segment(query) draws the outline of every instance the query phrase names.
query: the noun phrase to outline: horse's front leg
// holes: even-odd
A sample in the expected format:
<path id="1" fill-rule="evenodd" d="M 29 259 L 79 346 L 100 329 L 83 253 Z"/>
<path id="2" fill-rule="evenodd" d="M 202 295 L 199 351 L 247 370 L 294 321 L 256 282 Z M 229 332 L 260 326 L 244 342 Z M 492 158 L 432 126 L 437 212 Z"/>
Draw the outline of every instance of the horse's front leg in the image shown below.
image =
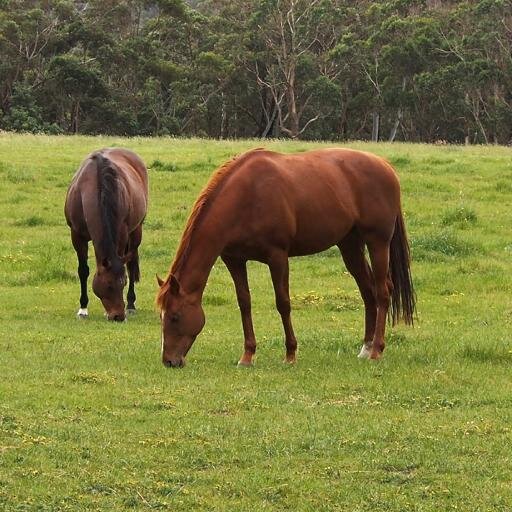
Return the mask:
<path id="1" fill-rule="evenodd" d="M 269 259 L 268 263 L 270 270 L 275 293 L 276 307 L 281 316 L 285 334 L 285 343 L 286 351 L 285 362 L 293 364 L 296 360 L 297 340 L 296 340 L 291 321 L 291 305 L 289 295 L 289 275 L 288 254 L 284 251 L 280 251 L 273 254 Z"/>
<path id="2" fill-rule="evenodd" d="M 88 318 L 88 301 L 89 301 L 87 293 L 87 281 L 89 274 L 89 269 L 87 261 L 88 259 L 88 241 L 72 230 L 71 233 L 71 238 L 73 246 L 77 254 L 78 262 L 78 273 L 80 281 L 81 292 L 80 297 L 80 308 L 77 313 L 78 318 Z"/>
<path id="3" fill-rule="evenodd" d="M 248 283 L 246 261 L 222 256 L 222 258 L 231 275 L 234 282 L 238 304 L 240 310 L 244 336 L 244 352 L 238 364 L 240 366 L 251 366 L 253 363 L 253 358 L 256 351 L 256 341 L 253 326 L 251 311 L 251 298 Z"/>

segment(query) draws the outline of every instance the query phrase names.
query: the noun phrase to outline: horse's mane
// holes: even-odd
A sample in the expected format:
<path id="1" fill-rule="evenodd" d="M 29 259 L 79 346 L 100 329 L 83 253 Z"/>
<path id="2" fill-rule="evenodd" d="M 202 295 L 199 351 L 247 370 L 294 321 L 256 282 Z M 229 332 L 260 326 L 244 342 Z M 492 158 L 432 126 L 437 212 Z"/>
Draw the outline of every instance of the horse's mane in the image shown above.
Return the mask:
<path id="1" fill-rule="evenodd" d="M 117 242 L 119 214 L 118 193 L 118 175 L 111 161 L 100 153 L 95 153 L 91 156 L 96 162 L 100 214 L 103 234 L 101 242 L 102 257 L 109 258 L 114 273 L 121 273 L 123 266 L 117 254 Z"/>
<path id="2" fill-rule="evenodd" d="M 180 269 L 188 254 L 192 235 L 208 207 L 224 182 L 226 177 L 230 175 L 235 168 L 235 163 L 239 163 L 241 159 L 256 151 L 260 151 L 264 148 L 256 148 L 234 157 L 224 163 L 216 169 L 199 195 L 195 202 L 186 224 L 176 255 L 166 278 L 157 295 L 156 302 L 161 309 L 164 307 L 166 298 L 170 288 L 169 283 L 171 275 L 173 275 Z"/>

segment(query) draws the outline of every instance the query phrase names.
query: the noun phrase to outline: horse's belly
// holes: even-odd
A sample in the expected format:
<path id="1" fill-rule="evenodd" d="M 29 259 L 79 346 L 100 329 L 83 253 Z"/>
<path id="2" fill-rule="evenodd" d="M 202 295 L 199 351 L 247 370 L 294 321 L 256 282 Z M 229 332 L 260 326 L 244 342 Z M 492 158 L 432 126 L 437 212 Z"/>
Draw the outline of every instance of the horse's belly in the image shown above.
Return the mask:
<path id="1" fill-rule="evenodd" d="M 297 223 L 295 235 L 291 241 L 289 252 L 290 256 L 296 256 L 319 253 L 339 243 L 353 227 L 353 219 L 349 216 L 333 218 L 324 218 L 318 217 L 310 217 Z"/>
<path id="2" fill-rule="evenodd" d="M 348 232 L 347 230 L 345 233 L 334 236 L 319 237 L 314 239 L 310 238 L 304 239 L 294 240 L 290 246 L 289 253 L 290 256 L 301 256 L 319 253 L 326 250 L 339 243 Z"/>

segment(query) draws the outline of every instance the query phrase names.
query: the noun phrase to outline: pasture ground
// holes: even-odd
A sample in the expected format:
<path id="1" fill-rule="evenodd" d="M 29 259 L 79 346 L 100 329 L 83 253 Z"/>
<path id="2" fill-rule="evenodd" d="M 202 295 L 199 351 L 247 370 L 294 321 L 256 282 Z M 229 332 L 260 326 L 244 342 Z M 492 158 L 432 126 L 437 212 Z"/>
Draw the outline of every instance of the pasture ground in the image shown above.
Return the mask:
<path id="1" fill-rule="evenodd" d="M 205 295 L 207 323 L 182 370 L 167 370 L 160 363 L 160 326 L 154 306 L 155 274 L 166 275 L 191 206 L 212 171 L 227 158 L 263 142 L 91 137 L 55 137 L 0 134 L 0 510 L 11 511 L 97 510 L 270 511 L 507 511 L 512 509 L 512 150 L 500 147 L 464 147 L 393 144 L 349 144 L 381 155 L 392 161 L 401 178 L 404 210 L 413 253 L 413 275 L 419 301 L 416 327 L 389 327 L 384 359 L 376 363 L 356 359 L 362 336 L 362 304 L 353 281 L 333 249 L 319 255 L 291 260 L 291 287 L 294 327 L 299 340 L 298 362 L 293 368 L 283 364 L 283 338 L 267 268 L 254 262 L 249 268 L 258 351 L 255 368 L 239 369 L 235 366 L 242 349 L 242 332 L 234 292 L 227 270 L 220 261 L 214 266 Z M 122 325 L 105 322 L 100 302 L 90 293 L 89 320 L 76 320 L 79 292 L 75 257 L 63 215 L 64 196 L 72 175 L 88 151 L 110 145 L 126 146 L 139 153 L 149 166 L 151 199 L 141 250 L 142 280 L 137 289 L 139 314 Z M 329 144 L 276 141 L 263 143 L 268 148 L 292 152 Z"/>

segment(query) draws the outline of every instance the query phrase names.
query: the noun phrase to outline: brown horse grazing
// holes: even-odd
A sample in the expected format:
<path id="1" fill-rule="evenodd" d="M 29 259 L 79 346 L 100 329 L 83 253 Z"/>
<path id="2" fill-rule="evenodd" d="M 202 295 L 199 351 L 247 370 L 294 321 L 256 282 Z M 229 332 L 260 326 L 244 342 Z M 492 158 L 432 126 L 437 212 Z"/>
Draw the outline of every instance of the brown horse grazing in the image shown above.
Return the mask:
<path id="1" fill-rule="evenodd" d="M 360 357 L 379 358 L 384 350 L 384 334 L 389 305 L 391 320 L 395 323 L 401 316 L 408 325 L 414 320 L 415 300 L 410 271 L 409 249 L 401 210 L 399 181 L 391 165 L 373 154 L 347 149 L 326 149 L 291 155 L 259 149 L 250 151 L 227 163 L 215 172 L 196 202 L 188 221 L 175 258 L 165 281 L 158 279 L 160 286 L 157 301 L 161 311 L 163 364 L 167 366 L 183 366 L 186 354 L 205 323 L 201 300 L 210 270 L 220 254 L 233 278 L 242 319 L 245 343 L 240 365 L 252 365 L 256 344 L 251 315 L 251 306 L 246 267 L 247 260 L 257 260 L 269 266 L 274 289 L 277 308 L 281 316 L 285 334 L 286 362 L 295 362 L 297 344 L 291 322 L 288 277 L 288 257 L 318 253 L 334 245 L 338 246 L 347 268 L 356 280 L 365 305 L 365 335 Z M 365 245 L 370 253 L 371 269 L 365 257 Z"/>
<path id="2" fill-rule="evenodd" d="M 123 289 L 126 283 L 125 263 L 128 271 L 129 283 L 127 298 L 127 313 L 135 312 L 135 299 L 134 283 L 139 280 L 138 248 L 142 237 L 142 223 L 146 214 L 148 195 L 148 179 L 146 169 L 141 159 L 134 153 L 125 149 L 112 148 L 94 152 L 86 158 L 74 176 L 67 193 L 65 205 L 65 216 L 71 231 L 71 239 L 78 258 L 78 271 L 81 287 L 80 306 L 77 317 L 88 317 L 87 279 L 89 274 L 88 259 L 88 242 L 92 240 L 96 258 L 96 272 L 93 282 L 93 291 L 102 302 L 109 320 L 123 321 L 126 317 L 123 296 Z"/>

